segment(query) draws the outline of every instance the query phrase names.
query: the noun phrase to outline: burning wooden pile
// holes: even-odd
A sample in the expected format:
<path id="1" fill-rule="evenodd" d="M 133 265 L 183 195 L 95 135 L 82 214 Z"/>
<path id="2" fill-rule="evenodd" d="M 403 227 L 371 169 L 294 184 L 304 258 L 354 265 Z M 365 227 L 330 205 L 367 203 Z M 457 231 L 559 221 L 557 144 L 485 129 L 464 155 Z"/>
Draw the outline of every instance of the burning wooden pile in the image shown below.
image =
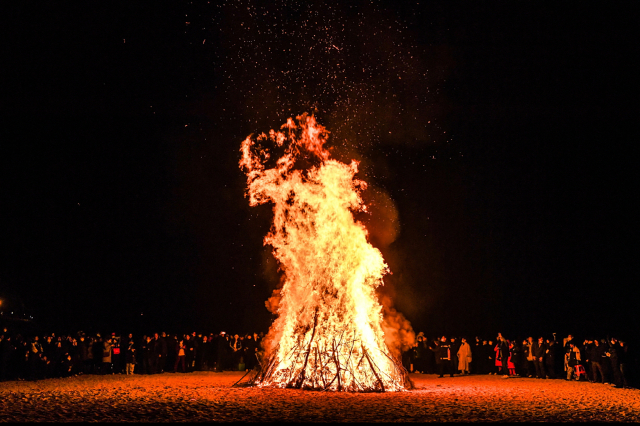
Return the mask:
<path id="1" fill-rule="evenodd" d="M 264 242 L 271 246 L 283 274 L 283 286 L 270 302 L 278 316 L 272 325 L 266 340 L 266 355 L 261 372 L 253 379 L 258 386 L 351 391 L 399 391 L 411 386 L 407 372 L 386 345 L 382 328 L 382 308 L 375 294 L 375 288 L 383 283 L 382 278 L 389 270 L 380 252 L 368 242 L 366 229 L 363 224 L 354 220 L 353 212 L 367 210 L 360 196 L 367 183 L 355 178 L 358 163 L 354 161 L 349 165 L 330 159 L 329 151 L 324 148 L 329 132 L 306 114 L 290 120 L 280 130 L 245 139 L 242 144 L 240 167 L 247 173 L 249 201 L 252 206 L 269 202 L 273 203 L 274 217 L 272 227 Z"/>

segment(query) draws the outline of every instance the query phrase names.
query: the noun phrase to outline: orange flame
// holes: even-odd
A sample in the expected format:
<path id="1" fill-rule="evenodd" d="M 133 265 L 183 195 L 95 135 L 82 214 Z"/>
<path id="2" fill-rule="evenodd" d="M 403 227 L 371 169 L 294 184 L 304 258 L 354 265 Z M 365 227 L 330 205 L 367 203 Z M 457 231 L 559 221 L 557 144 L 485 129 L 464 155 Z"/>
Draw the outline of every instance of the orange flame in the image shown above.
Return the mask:
<path id="1" fill-rule="evenodd" d="M 265 245 L 270 245 L 283 273 L 283 285 L 279 293 L 269 300 L 270 308 L 277 310 L 277 316 L 265 340 L 267 357 L 257 381 L 259 386 L 288 387 L 334 390 L 402 390 L 411 385 L 408 376 L 398 360 L 391 355 L 385 341 L 382 325 L 382 308 L 375 295 L 375 288 L 383 283 L 382 278 L 389 271 L 380 251 L 368 243 L 366 226 L 354 220 L 353 212 L 367 210 L 360 195 L 367 183 L 355 178 L 359 162 L 353 161 L 348 165 L 332 159 L 324 146 L 328 137 L 327 129 L 317 123 L 313 115 L 304 114 L 288 121 L 277 131 L 272 130 L 255 138 L 249 136 L 242 142 L 240 167 L 245 171 L 248 181 L 248 197 L 251 206 L 269 202 L 273 203 L 274 218 L 271 230 L 264 240 Z M 284 151 L 278 159 L 271 159 L 273 149 Z M 274 165 L 266 169 L 267 163 Z"/>

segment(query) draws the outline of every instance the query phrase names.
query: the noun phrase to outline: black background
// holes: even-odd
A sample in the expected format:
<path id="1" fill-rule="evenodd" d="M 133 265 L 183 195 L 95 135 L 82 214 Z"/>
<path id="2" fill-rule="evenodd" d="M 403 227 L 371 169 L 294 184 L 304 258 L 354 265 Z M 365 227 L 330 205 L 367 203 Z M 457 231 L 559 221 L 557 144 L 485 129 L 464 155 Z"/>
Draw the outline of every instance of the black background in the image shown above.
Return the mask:
<path id="1" fill-rule="evenodd" d="M 638 131 L 637 2 L 588 4 L 583 2 L 372 2 L 173 2 L 172 6 L 111 2 L 68 3 L 23 1 L 3 6 L 0 238 L 0 294 L 6 298 L 5 311 L 22 303 L 37 322 L 59 329 L 266 331 L 273 316 L 263 306 L 277 282 L 276 266 L 261 241 L 269 228 L 269 206 L 250 208 L 244 195 L 246 179 L 238 167 L 240 142 L 251 133 L 278 127 L 289 117 L 311 110 L 329 130 L 336 158 L 361 160 L 361 174 L 398 214 L 369 219 L 373 244 L 380 248 L 393 272 L 384 285 L 415 330 L 433 334 L 613 333 L 628 337 L 637 331 L 635 287 L 638 283 L 634 200 L 638 193 L 636 171 Z M 313 37 L 290 35 L 303 26 Z M 283 29 L 278 38 L 266 28 Z"/>

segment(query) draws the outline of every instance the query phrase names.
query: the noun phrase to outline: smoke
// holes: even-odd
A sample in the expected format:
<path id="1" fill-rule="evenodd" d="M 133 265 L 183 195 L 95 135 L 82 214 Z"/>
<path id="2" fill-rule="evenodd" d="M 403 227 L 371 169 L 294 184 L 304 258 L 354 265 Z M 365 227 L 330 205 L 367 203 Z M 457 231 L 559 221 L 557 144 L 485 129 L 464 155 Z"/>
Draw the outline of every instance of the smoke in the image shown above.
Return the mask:
<path id="1" fill-rule="evenodd" d="M 410 322 L 405 318 L 403 314 L 399 312 L 394 308 L 392 299 L 386 295 L 380 295 L 380 301 L 383 307 L 383 317 L 382 328 L 385 334 L 385 342 L 393 355 L 399 357 L 403 351 L 407 350 L 413 346 L 415 342 L 415 333 Z"/>
<path id="2" fill-rule="evenodd" d="M 399 214 L 394 201 L 386 190 L 371 184 L 362 196 L 367 206 L 368 214 L 364 216 L 360 215 L 359 219 L 365 223 L 369 233 L 369 237 L 373 245 L 388 253 L 392 251 L 388 248 L 396 239 L 400 233 Z M 386 277 L 384 286 L 378 288 L 376 292 L 383 309 L 383 320 L 382 327 L 385 334 L 385 342 L 394 356 L 400 356 L 402 352 L 412 347 L 415 341 L 415 333 L 409 320 L 394 308 L 394 301 L 395 289 L 392 284 L 393 280 Z"/>

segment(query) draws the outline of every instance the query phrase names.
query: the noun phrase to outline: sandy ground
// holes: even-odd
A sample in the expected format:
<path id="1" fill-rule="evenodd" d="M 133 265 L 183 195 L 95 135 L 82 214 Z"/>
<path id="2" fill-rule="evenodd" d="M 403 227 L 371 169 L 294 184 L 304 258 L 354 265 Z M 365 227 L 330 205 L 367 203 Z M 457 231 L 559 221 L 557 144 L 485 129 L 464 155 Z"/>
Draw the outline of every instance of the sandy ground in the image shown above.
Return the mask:
<path id="1" fill-rule="evenodd" d="M 476 376 L 438 378 L 434 375 L 412 375 L 417 390 L 395 393 L 375 394 L 338 393 L 230 387 L 244 374 L 237 372 L 146 375 L 81 376 L 64 379 L 51 379 L 35 382 L 0 382 L 0 421 L 313 421 L 356 421 L 360 422 L 399 421 L 615 421 L 640 422 L 640 389 L 615 389 L 607 385 L 564 381 Z"/>

